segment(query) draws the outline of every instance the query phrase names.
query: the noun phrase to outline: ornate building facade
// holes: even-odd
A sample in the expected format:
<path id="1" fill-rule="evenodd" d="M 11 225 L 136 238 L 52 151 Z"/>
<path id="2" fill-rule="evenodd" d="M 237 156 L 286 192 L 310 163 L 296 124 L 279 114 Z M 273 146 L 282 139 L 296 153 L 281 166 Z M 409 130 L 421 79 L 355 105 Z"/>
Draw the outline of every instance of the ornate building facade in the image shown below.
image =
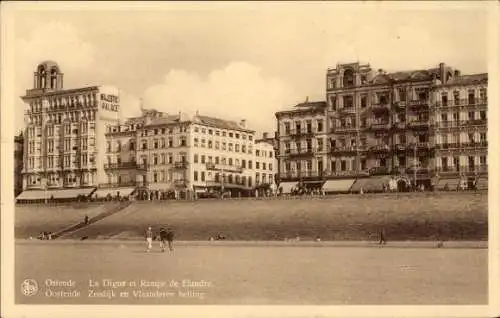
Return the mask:
<path id="1" fill-rule="evenodd" d="M 459 71 L 441 63 L 435 68 L 388 73 L 381 69 L 374 71 L 371 65 L 351 64 L 338 64 L 336 68 L 327 70 L 326 79 L 326 105 L 322 107 L 296 107 L 301 110 L 286 111 L 277 113 L 278 125 L 278 138 L 280 145 L 279 168 L 281 180 L 285 182 L 301 181 L 302 185 L 315 180 L 324 187 L 326 182 L 331 190 L 340 192 L 370 190 L 379 191 L 387 186 L 402 190 L 414 186 L 429 188 L 438 185 L 443 177 L 452 176 L 447 170 L 456 158 L 460 171 L 473 171 L 477 177 L 486 169 L 486 90 L 487 74 L 461 76 Z M 314 172 L 306 181 L 297 165 L 289 147 L 292 141 L 286 129 L 295 123 L 311 120 L 311 111 L 316 122 L 325 121 L 325 133 L 315 132 L 301 137 L 318 140 L 316 151 L 303 154 L 315 158 L 310 164 Z M 454 116 L 463 129 L 460 135 L 461 140 L 473 140 L 474 147 L 467 150 L 462 146 L 443 148 L 442 144 L 460 144 L 446 141 L 458 139 L 451 134 L 452 124 L 448 124 L 448 116 Z M 449 106 L 439 106 L 445 101 L 449 105 L 451 90 L 460 105 L 452 115 Z M 467 139 L 472 133 L 475 139 Z M 447 153 L 443 160 L 443 152 Z"/>
<path id="2" fill-rule="evenodd" d="M 116 125 L 119 117 L 119 98 L 118 89 L 110 86 L 96 86 L 73 89 L 64 89 L 63 82 L 63 74 L 57 64 L 51 61 L 47 61 L 38 65 L 34 74 L 34 84 L 32 89 L 27 90 L 22 99 L 28 106 L 25 116 L 25 129 L 24 134 L 25 142 L 23 166 L 23 193 L 16 199 L 21 200 L 46 200 L 50 198 L 63 198 L 89 194 L 100 183 L 106 182 L 106 175 L 104 169 L 104 157 L 105 139 L 104 135 L 107 125 Z"/>
<path id="3" fill-rule="evenodd" d="M 24 141 L 23 133 L 21 132 L 19 135 L 15 136 L 14 141 L 14 195 L 17 196 L 22 192 L 23 188 L 23 181 L 22 177 L 23 163 Z"/>

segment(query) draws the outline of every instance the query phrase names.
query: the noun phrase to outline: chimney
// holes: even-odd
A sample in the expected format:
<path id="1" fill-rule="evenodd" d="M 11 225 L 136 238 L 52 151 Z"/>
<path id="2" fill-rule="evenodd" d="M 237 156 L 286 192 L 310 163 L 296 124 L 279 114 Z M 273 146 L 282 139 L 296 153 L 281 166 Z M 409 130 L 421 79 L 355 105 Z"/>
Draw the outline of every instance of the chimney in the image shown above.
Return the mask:
<path id="1" fill-rule="evenodd" d="M 439 65 L 440 79 L 442 84 L 445 84 L 446 82 L 446 74 L 445 65 L 444 63 L 440 63 Z"/>
<path id="2" fill-rule="evenodd" d="M 240 122 L 240 126 L 243 128 L 246 128 L 246 119 L 242 119 Z"/>
<path id="3" fill-rule="evenodd" d="M 263 132 L 262 137 L 263 139 L 267 139 L 268 137 L 268 133 L 267 132 Z"/>

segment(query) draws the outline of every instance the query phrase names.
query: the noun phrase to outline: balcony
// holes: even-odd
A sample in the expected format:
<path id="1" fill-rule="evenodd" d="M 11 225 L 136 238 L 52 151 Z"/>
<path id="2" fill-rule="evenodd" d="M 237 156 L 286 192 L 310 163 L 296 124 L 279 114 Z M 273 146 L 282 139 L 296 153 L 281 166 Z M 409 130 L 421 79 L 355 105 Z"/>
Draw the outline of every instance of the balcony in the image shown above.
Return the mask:
<path id="1" fill-rule="evenodd" d="M 178 169 L 180 170 L 187 169 L 188 167 L 188 162 L 186 161 L 178 161 L 180 162 L 175 162 L 173 166 L 174 169 Z"/>
<path id="2" fill-rule="evenodd" d="M 400 152 L 405 152 L 407 148 L 407 147 L 406 143 L 401 143 L 399 144 L 395 144 L 393 147 L 395 152 L 402 153 Z"/>
<path id="3" fill-rule="evenodd" d="M 98 187 L 101 188 L 111 188 L 130 187 L 134 187 L 139 184 L 138 183 L 134 181 L 129 181 L 131 182 L 112 183 L 107 183 L 99 184 Z"/>
<path id="4" fill-rule="evenodd" d="M 377 145 L 370 147 L 370 152 L 377 153 L 385 153 L 389 152 L 390 148 L 387 144 L 379 144 L 381 145 Z"/>
<path id="5" fill-rule="evenodd" d="M 439 175 L 457 175 L 466 174 L 470 175 L 487 174 L 488 172 L 488 165 L 484 164 L 483 165 L 465 166 L 464 165 L 460 166 L 451 166 L 437 167 L 435 171 Z"/>
<path id="6" fill-rule="evenodd" d="M 356 153 L 358 152 L 358 148 L 354 146 L 342 146 L 338 147 L 330 147 L 330 152 L 332 153 L 336 153 L 341 154 L 339 153 L 348 154 Z"/>
<path id="7" fill-rule="evenodd" d="M 348 106 L 350 107 L 344 107 L 339 109 L 338 112 L 348 114 L 355 114 L 356 112 L 356 108 L 352 106 Z"/>
<path id="8" fill-rule="evenodd" d="M 355 126 L 357 125 L 352 125 L 348 126 L 338 126 L 333 129 L 332 132 L 334 133 L 338 132 L 336 133 L 354 132 L 358 130 L 359 129 Z"/>
<path id="9" fill-rule="evenodd" d="M 296 171 L 292 171 L 281 173 L 279 175 L 281 180 L 297 180 L 311 178 L 320 178 L 323 176 L 323 172 L 314 170 L 298 170 Z"/>
<path id="10" fill-rule="evenodd" d="M 401 122 L 401 121 L 399 122 L 395 122 L 392 124 L 392 128 L 395 129 L 402 130 L 406 129 L 406 122 Z"/>
<path id="11" fill-rule="evenodd" d="M 377 104 L 372 104 L 370 108 L 372 112 L 378 113 L 379 112 L 386 112 L 390 110 L 390 108 L 389 104 L 385 103 L 379 103 Z"/>
<path id="12" fill-rule="evenodd" d="M 138 167 L 137 163 L 133 162 L 122 162 L 118 163 L 110 163 L 104 164 L 104 168 L 105 170 L 116 169 L 135 169 Z"/>
<path id="13" fill-rule="evenodd" d="M 305 157 L 312 156 L 316 153 L 316 149 L 314 148 L 300 148 L 298 149 L 290 149 L 289 153 L 288 151 L 288 156 L 291 157 L 300 157 L 304 156 Z"/>
<path id="14" fill-rule="evenodd" d="M 465 148 L 472 149 L 481 149 L 488 148 L 488 142 L 486 141 L 478 141 L 480 142 L 459 143 L 448 143 L 436 144 L 436 149 L 445 150 L 450 150 L 467 149 Z"/>
<path id="15" fill-rule="evenodd" d="M 368 128 L 373 131 L 389 130 L 390 126 L 391 125 L 387 122 L 383 123 L 371 123 L 370 127 Z"/>
<path id="16" fill-rule="evenodd" d="M 460 122 L 460 125 L 463 126 L 486 126 L 487 124 L 487 120 L 485 119 L 476 119 L 474 120 L 469 120 Z"/>
<path id="17" fill-rule="evenodd" d="M 482 98 L 468 99 L 464 99 L 450 100 L 445 103 L 441 102 L 443 101 L 438 101 L 436 104 L 437 107 L 444 108 L 462 106 L 460 107 L 471 106 L 487 106 L 488 102 L 487 98 Z"/>
<path id="18" fill-rule="evenodd" d="M 294 129 L 290 130 L 288 134 L 289 136 L 298 138 L 303 137 L 310 137 L 315 135 L 315 134 L 312 129 L 309 129 L 304 128 L 300 129 Z"/>
<path id="19" fill-rule="evenodd" d="M 460 122 L 458 121 L 441 121 L 436 123 L 437 128 L 456 128 L 460 127 Z"/>
<path id="20" fill-rule="evenodd" d="M 391 169 L 388 167 L 373 167 L 368 171 L 370 176 L 383 175 L 388 175 L 392 173 Z"/>
<path id="21" fill-rule="evenodd" d="M 430 123 L 429 120 L 414 120 L 416 121 L 412 121 L 408 122 L 407 127 L 413 129 L 427 129 L 430 127 Z"/>
<path id="22" fill-rule="evenodd" d="M 206 181 L 206 186 L 209 187 L 218 187 L 233 188 L 246 189 L 248 188 L 243 181 L 235 182 L 237 181 L 231 180 L 232 181 L 226 180 L 222 181 L 220 180 L 215 180 L 211 181 Z"/>
<path id="23" fill-rule="evenodd" d="M 206 169 L 209 170 L 213 170 L 218 171 L 225 172 L 242 173 L 244 168 L 235 166 L 224 164 L 218 164 L 210 163 L 206 163 Z"/>
<path id="24" fill-rule="evenodd" d="M 416 100 L 410 100 L 408 104 L 409 108 L 413 109 L 417 108 L 421 108 L 423 107 L 428 108 L 429 106 L 429 100 L 427 99 L 420 99 Z"/>
<path id="25" fill-rule="evenodd" d="M 174 180 L 173 183 L 175 187 L 186 187 L 187 185 L 187 183 L 185 179 L 177 179 L 179 180 Z"/>
<path id="26" fill-rule="evenodd" d="M 419 142 L 415 143 L 407 144 L 407 149 L 410 150 L 423 150 L 431 148 L 431 143 L 429 142 Z"/>
<path id="27" fill-rule="evenodd" d="M 393 103 L 393 106 L 396 111 L 404 111 L 406 107 L 406 101 L 397 101 Z"/>
<path id="28" fill-rule="evenodd" d="M 369 172 L 365 170 L 357 171 L 352 170 L 348 171 L 326 171 L 323 175 L 324 177 L 329 178 L 340 178 L 338 179 L 345 178 L 350 178 L 365 177 L 369 176 Z"/>

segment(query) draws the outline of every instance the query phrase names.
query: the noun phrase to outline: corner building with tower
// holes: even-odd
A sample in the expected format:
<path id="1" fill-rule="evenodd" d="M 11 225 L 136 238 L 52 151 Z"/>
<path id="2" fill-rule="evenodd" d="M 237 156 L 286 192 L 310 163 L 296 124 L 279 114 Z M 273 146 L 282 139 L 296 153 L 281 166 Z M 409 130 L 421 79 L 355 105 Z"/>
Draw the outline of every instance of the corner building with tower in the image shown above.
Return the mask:
<path id="1" fill-rule="evenodd" d="M 301 103 L 292 110 L 276 113 L 279 148 L 279 174 L 282 190 L 289 192 L 292 188 L 321 189 L 327 192 L 359 192 L 406 191 L 412 188 L 429 189 L 463 189 L 477 187 L 487 187 L 487 96 L 487 74 L 461 75 L 460 71 L 441 63 L 435 68 L 388 73 L 381 69 L 375 71 L 367 64 L 338 64 L 336 68 L 327 70 L 326 79 L 326 102 Z"/>
<path id="2" fill-rule="evenodd" d="M 70 199 L 82 195 L 89 195 L 99 183 L 105 183 L 106 175 L 104 167 L 104 153 L 99 149 L 104 149 L 106 125 L 117 125 L 119 118 L 119 108 L 120 103 L 118 89 L 110 86 L 94 86 L 72 89 L 64 89 L 63 82 L 63 74 L 56 62 L 46 61 L 37 66 L 33 76 L 33 88 L 27 90 L 25 95 L 20 98 L 29 106 L 25 113 L 24 145 L 22 177 L 23 191 L 16 199 L 20 201 L 45 201 L 49 199 Z"/>

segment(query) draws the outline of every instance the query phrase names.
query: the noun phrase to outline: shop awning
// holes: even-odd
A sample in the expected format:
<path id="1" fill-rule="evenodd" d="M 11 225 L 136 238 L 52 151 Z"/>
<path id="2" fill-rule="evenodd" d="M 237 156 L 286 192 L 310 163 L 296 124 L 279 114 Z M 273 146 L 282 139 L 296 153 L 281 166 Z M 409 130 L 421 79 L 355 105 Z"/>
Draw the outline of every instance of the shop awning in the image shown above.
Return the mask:
<path id="1" fill-rule="evenodd" d="M 388 187 L 389 183 L 390 177 L 386 176 L 374 176 L 376 177 L 372 177 L 360 179 L 356 180 L 351 189 L 352 192 L 359 192 L 362 188 L 364 193 L 369 192 L 382 192 L 384 189 L 384 185 Z"/>
<path id="2" fill-rule="evenodd" d="M 79 188 L 77 189 L 70 189 L 46 190 L 48 191 L 40 190 L 30 190 L 22 192 L 19 196 L 16 197 L 16 200 L 31 200 L 52 199 L 50 198 L 57 199 L 64 199 L 75 198 L 80 195 L 89 196 L 96 188 Z"/>
<path id="3" fill-rule="evenodd" d="M 458 187 L 460 183 L 460 178 L 453 178 L 449 179 L 440 179 L 438 183 L 435 185 L 435 189 L 438 190 L 456 190 Z"/>
<path id="4" fill-rule="evenodd" d="M 92 195 L 102 198 L 106 197 L 108 194 L 114 197 L 117 196 L 118 191 L 121 197 L 126 197 L 130 195 L 134 192 L 136 188 L 130 187 L 126 187 L 124 188 L 115 188 L 103 189 L 99 189 Z"/>
<path id="5" fill-rule="evenodd" d="M 323 191 L 327 193 L 336 192 L 349 192 L 355 181 L 355 179 L 343 179 L 339 180 L 330 180 L 326 181 L 322 188 Z"/>
<path id="6" fill-rule="evenodd" d="M 280 192 L 283 194 L 287 194 L 291 193 L 292 188 L 297 187 L 298 183 L 299 182 L 282 182 L 281 184 L 280 182 L 279 189 L 280 187 L 282 191 Z"/>

